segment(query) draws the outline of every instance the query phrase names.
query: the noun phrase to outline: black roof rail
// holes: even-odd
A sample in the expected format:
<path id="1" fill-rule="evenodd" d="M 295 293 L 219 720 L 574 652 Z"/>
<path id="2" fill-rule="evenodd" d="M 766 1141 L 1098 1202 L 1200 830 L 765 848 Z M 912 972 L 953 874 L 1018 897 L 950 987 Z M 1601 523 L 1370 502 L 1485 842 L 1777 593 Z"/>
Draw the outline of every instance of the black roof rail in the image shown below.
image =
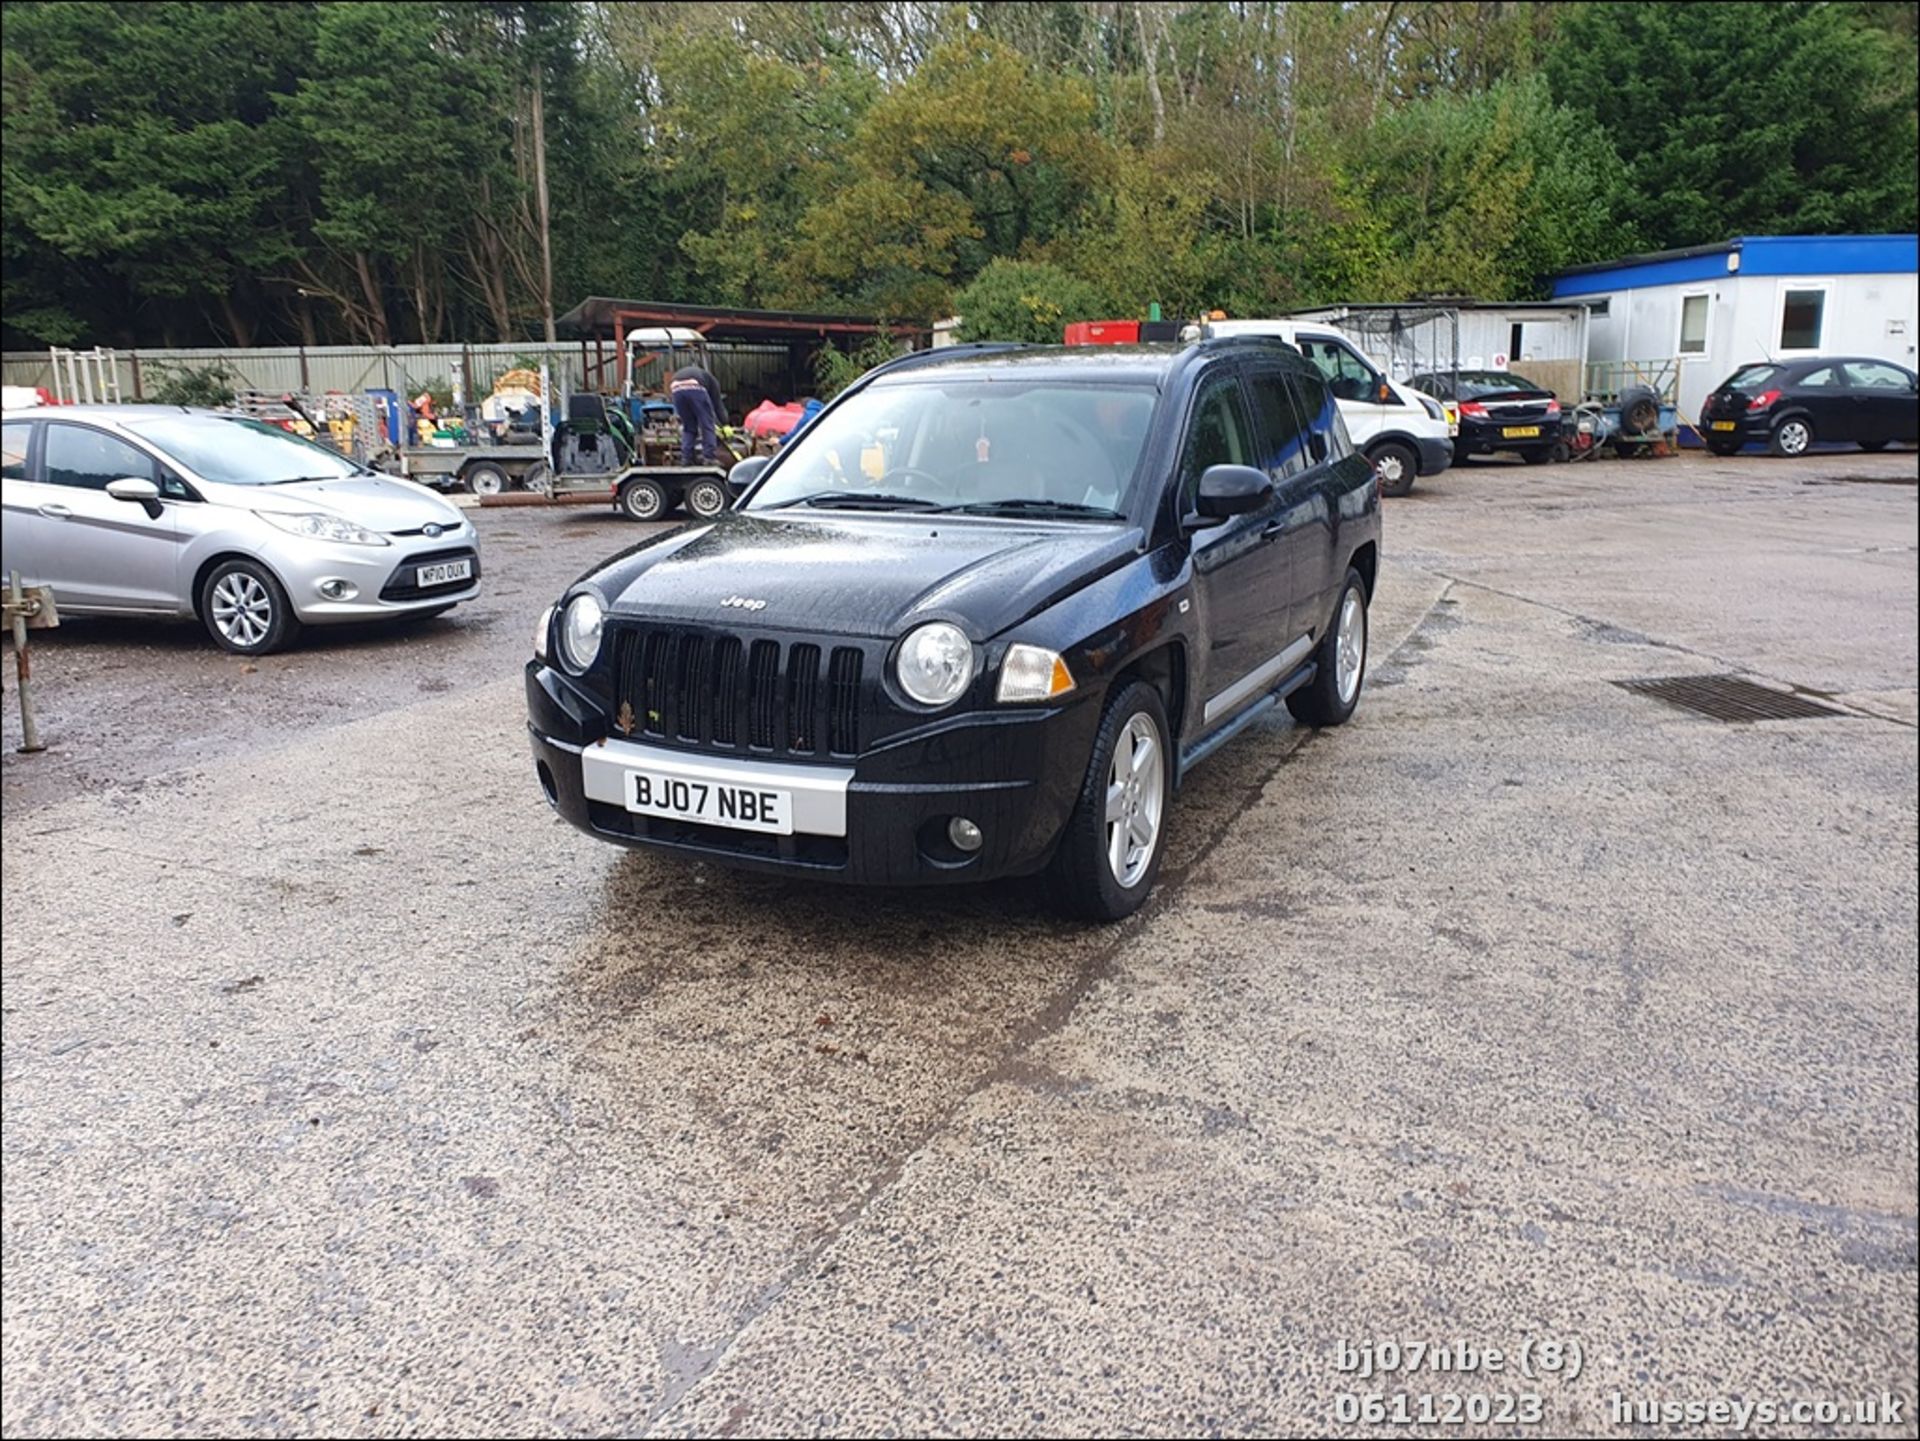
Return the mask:
<path id="1" fill-rule="evenodd" d="M 958 344 L 918 351 L 883 362 L 866 373 L 865 379 L 921 365 L 970 356 L 1008 352 L 1036 348 L 1026 342 L 997 342 L 987 341 Z"/>

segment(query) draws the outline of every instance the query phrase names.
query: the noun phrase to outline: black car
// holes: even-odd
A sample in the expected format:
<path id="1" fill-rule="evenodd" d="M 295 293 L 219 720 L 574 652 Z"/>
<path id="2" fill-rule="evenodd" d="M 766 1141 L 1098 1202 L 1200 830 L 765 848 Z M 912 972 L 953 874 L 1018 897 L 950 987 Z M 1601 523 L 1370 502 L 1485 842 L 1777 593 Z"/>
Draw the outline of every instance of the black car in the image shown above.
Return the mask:
<path id="1" fill-rule="evenodd" d="M 1510 371 L 1469 370 L 1419 374 L 1407 382 L 1413 387 L 1457 406 L 1459 429 L 1455 453 L 1460 456 L 1513 452 L 1530 465 L 1550 460 L 1561 443 L 1562 411 L 1552 391 Z"/>
<path id="2" fill-rule="evenodd" d="M 526 674 L 534 761 L 546 797 L 572 823 L 601 839 L 821 880 L 890 885 L 968 881 L 1054 869 L 1061 900 L 1080 915 L 1117 920 L 1143 902 L 1160 863 L 1166 806 L 1190 766 L 1279 700 L 1314 727 L 1343 723 L 1359 701 L 1380 538 L 1380 500 L 1371 465 L 1354 451 L 1324 377 L 1288 345 L 1238 338 L 1179 348 L 954 347 L 898 359 L 863 376 L 778 454 L 735 466 L 736 503 L 720 519 L 657 535 L 581 577 L 542 619 Z"/>
<path id="3" fill-rule="evenodd" d="M 1744 365 L 1711 393 L 1703 405 L 1699 426 L 1706 445 L 1716 454 L 1731 455 L 1750 442 L 1765 442 L 1773 455 L 1790 457 L 1804 454 L 1815 441 L 1852 442 L 1871 452 L 1897 442 L 1913 443 L 1920 439 L 1920 398 L 1914 371 L 1891 362 L 1863 357 L 1824 357 L 1777 363 L 1769 362 Z"/>

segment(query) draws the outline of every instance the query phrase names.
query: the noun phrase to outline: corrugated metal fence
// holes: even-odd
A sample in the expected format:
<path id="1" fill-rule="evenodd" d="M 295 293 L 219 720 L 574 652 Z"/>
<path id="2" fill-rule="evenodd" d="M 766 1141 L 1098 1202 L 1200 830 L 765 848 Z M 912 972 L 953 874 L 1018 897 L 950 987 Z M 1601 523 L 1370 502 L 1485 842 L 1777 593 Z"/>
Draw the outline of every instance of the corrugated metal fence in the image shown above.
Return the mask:
<path id="1" fill-rule="evenodd" d="M 557 382 L 569 390 L 611 387 L 615 375 L 610 347 L 596 357 L 591 347 L 531 343 L 378 347 L 278 347 L 247 349 L 142 349 L 117 352 L 121 396 L 128 401 L 149 398 L 168 374 L 220 362 L 231 370 L 235 389 L 311 394 L 389 389 L 411 395 L 425 388 L 448 389 L 461 377 L 470 400 L 487 396 L 499 376 L 521 365 L 537 369 L 544 359 Z M 811 391 L 810 375 L 789 375 L 790 357 L 786 346 L 715 342 L 710 349 L 715 374 L 730 397 L 745 409 L 765 398 L 786 400 Z M 52 387 L 52 365 L 47 351 L 9 351 L 0 356 L 0 371 L 9 385 Z M 658 385 L 658 374 L 642 374 L 643 384 Z"/>

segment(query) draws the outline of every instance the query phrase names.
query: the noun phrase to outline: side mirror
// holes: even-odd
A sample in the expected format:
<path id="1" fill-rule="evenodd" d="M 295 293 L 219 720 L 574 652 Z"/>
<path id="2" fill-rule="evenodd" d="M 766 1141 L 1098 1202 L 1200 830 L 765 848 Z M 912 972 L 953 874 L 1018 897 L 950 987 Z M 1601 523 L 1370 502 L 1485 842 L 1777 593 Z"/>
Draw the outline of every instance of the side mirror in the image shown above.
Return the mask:
<path id="1" fill-rule="evenodd" d="M 759 477 L 771 461 L 772 457 L 764 456 L 750 456 L 733 464 L 725 479 L 725 486 L 731 496 L 737 500 Z"/>
<path id="2" fill-rule="evenodd" d="M 1190 527 L 1196 519 L 1200 525 L 1215 523 L 1259 509 L 1272 497 L 1274 486 L 1266 472 L 1250 466 L 1230 464 L 1220 464 L 1206 468 L 1200 479 L 1196 500 L 1196 515 L 1188 518 Z"/>
<path id="3" fill-rule="evenodd" d="M 1314 464 L 1318 464 L 1326 460 L 1328 453 L 1328 442 L 1325 433 L 1317 430 L 1308 431 L 1308 448 Z"/>
<path id="4" fill-rule="evenodd" d="M 108 483 L 106 490 L 111 497 L 122 501 L 141 504 L 150 518 L 158 518 L 164 510 L 159 501 L 160 491 L 153 481 L 140 478 L 128 477 L 113 480 Z"/>

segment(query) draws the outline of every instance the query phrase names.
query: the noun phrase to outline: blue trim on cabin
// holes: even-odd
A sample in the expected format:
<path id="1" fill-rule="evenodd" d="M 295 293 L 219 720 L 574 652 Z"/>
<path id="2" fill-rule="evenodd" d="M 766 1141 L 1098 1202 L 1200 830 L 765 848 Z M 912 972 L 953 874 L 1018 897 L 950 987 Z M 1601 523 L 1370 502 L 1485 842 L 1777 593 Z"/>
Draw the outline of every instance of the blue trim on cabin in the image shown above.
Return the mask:
<path id="1" fill-rule="evenodd" d="M 1610 265 L 1564 272 L 1553 280 L 1553 299 L 1598 295 L 1616 291 L 1709 280 L 1729 274 L 1729 255 L 1739 252 L 1738 275 L 1832 277 L 1853 274 L 1915 273 L 1920 267 L 1920 236 L 1906 234 L 1850 236 L 1768 236 L 1742 237 L 1705 251 L 1630 257 Z"/>

